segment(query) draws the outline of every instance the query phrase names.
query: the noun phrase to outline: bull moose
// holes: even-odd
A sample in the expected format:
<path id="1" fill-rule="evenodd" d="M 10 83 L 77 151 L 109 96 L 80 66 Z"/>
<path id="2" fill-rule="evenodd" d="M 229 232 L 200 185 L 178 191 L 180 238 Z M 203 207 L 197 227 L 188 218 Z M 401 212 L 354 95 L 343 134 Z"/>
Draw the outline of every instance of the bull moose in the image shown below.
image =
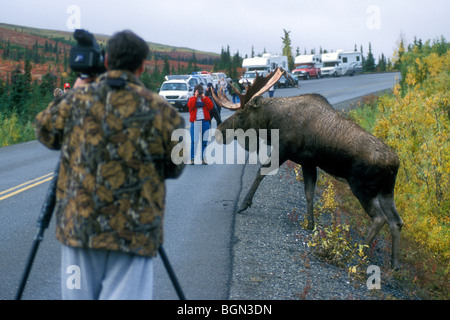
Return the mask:
<path id="1" fill-rule="evenodd" d="M 279 164 L 289 160 L 301 165 L 304 181 L 307 206 L 308 229 L 314 229 L 313 203 L 318 168 L 335 177 L 345 180 L 372 221 L 365 239 L 365 244 L 369 246 L 384 224 L 388 223 L 392 238 L 392 265 L 396 268 L 399 264 L 399 246 L 400 234 L 403 223 L 396 209 L 394 201 L 394 192 L 396 177 L 400 162 L 395 152 L 382 141 L 356 124 L 340 115 L 323 96 L 316 94 L 306 94 L 292 97 L 263 98 L 262 95 L 286 72 L 281 69 L 277 69 L 265 77 L 259 75 L 243 94 L 237 93 L 240 98 L 240 104 L 231 103 L 221 92 L 212 97 L 223 107 L 237 111 L 230 117 L 221 123 L 217 130 L 224 136 L 227 129 L 279 129 Z M 252 205 L 252 199 L 264 176 L 261 172 L 261 167 L 251 187 L 239 208 L 240 213 Z M 270 135 L 266 143 L 270 145 Z"/>

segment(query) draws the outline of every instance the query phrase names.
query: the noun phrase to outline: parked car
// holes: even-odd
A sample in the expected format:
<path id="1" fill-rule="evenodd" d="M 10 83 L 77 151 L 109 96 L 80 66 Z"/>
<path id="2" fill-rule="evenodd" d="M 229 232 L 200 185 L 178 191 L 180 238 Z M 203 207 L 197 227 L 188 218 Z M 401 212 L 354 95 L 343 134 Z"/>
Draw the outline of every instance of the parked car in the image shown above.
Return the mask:
<path id="1" fill-rule="evenodd" d="M 169 75 L 165 76 L 166 81 L 167 80 L 182 80 L 188 83 L 189 87 L 193 89 L 197 84 L 201 84 L 202 85 L 206 88 L 206 83 L 204 83 L 203 79 L 196 75 Z"/>
<path id="2" fill-rule="evenodd" d="M 321 69 L 316 67 L 314 63 L 309 63 L 307 64 L 303 64 L 296 67 L 297 68 L 292 71 L 293 74 L 298 76 L 300 78 L 304 78 L 302 79 L 308 80 L 312 77 L 317 77 L 315 78 L 320 79 L 321 75 Z"/>
<path id="3" fill-rule="evenodd" d="M 258 76 L 267 76 L 267 72 L 265 71 L 247 71 L 241 78 L 239 81 L 239 83 L 245 86 L 253 84 L 253 82 L 255 79 L 256 78 L 256 74 L 258 74 Z"/>
<path id="4" fill-rule="evenodd" d="M 193 79 L 198 79 L 199 83 L 200 84 L 202 85 L 205 91 L 206 91 L 207 87 L 207 83 L 208 83 L 206 79 L 201 75 L 192 75 L 192 77 L 193 78 L 189 80 L 189 81 L 193 83 Z M 195 85 L 194 86 L 195 88 Z"/>
<path id="5" fill-rule="evenodd" d="M 298 85 L 298 76 L 287 73 L 290 78 L 294 81 L 294 84 L 290 81 L 283 75 L 278 81 L 277 83 L 277 87 L 282 87 L 286 88 L 293 87 L 296 85 Z"/>
<path id="6" fill-rule="evenodd" d="M 211 83 L 215 89 L 217 89 L 219 84 L 218 77 L 213 77 L 213 76 L 210 72 L 204 71 L 196 71 L 198 72 L 193 72 L 193 75 L 195 75 L 199 76 L 205 80 L 206 80 L 207 85 L 209 83 Z"/>
<path id="7" fill-rule="evenodd" d="M 362 67 L 362 63 L 358 62 L 352 62 L 346 72 L 347 75 L 352 76 L 353 76 L 358 73 L 362 73 L 363 68 Z"/>
<path id="8" fill-rule="evenodd" d="M 180 111 L 188 111 L 187 103 L 189 98 L 193 96 L 193 87 L 190 86 L 189 83 L 183 80 L 168 80 L 163 83 L 160 88 L 159 95 L 163 97 L 172 105 L 176 107 Z"/>

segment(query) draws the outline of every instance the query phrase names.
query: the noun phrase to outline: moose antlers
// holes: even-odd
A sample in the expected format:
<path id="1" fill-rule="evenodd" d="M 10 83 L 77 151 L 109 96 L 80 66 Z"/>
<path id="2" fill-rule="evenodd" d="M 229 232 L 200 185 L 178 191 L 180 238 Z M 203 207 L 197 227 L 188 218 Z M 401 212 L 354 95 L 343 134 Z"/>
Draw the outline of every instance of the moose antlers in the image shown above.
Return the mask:
<path id="1" fill-rule="evenodd" d="M 265 93 L 271 87 L 276 84 L 279 79 L 287 72 L 281 68 L 277 68 L 265 77 L 257 75 L 252 85 L 249 85 L 245 94 L 241 94 L 232 86 L 233 89 L 240 98 L 240 104 L 236 103 L 232 103 L 223 93 L 221 89 L 217 95 L 212 91 L 213 98 L 217 104 L 223 107 L 228 109 L 235 110 L 241 108 L 254 97 L 259 96 Z"/>

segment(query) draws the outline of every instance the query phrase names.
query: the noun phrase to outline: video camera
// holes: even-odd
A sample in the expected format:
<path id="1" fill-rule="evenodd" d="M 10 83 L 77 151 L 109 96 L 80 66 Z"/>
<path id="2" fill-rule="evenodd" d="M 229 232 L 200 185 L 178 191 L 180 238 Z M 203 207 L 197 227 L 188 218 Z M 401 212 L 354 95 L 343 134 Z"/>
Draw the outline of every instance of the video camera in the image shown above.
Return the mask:
<path id="1" fill-rule="evenodd" d="M 73 71 L 80 73 L 82 78 L 86 78 L 106 71 L 104 64 L 104 57 L 105 55 L 104 50 L 101 50 L 93 35 L 88 31 L 81 29 L 76 29 L 74 32 L 74 37 L 77 42 L 77 45 L 71 48 L 70 57 L 70 66 Z"/>

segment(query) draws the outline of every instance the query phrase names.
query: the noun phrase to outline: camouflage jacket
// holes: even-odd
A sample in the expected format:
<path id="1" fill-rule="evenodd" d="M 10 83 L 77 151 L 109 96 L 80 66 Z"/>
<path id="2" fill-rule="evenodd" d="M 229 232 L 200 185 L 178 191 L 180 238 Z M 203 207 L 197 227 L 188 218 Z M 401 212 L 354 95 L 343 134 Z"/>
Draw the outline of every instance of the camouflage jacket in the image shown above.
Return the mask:
<path id="1" fill-rule="evenodd" d="M 36 132 L 38 140 L 50 149 L 61 149 L 61 162 L 57 185 L 56 222 L 56 236 L 65 245 L 98 249 L 117 250 L 145 256 L 155 256 L 163 238 L 163 222 L 165 202 L 165 179 L 179 177 L 185 165 L 175 165 L 171 159 L 171 150 L 179 141 L 171 141 L 172 132 L 178 128 L 184 128 L 184 121 L 174 108 L 156 94 L 149 92 L 133 74 L 125 71 L 109 71 L 98 78 L 94 83 L 80 87 L 63 96 L 52 101 L 46 109 L 36 116 Z"/>

